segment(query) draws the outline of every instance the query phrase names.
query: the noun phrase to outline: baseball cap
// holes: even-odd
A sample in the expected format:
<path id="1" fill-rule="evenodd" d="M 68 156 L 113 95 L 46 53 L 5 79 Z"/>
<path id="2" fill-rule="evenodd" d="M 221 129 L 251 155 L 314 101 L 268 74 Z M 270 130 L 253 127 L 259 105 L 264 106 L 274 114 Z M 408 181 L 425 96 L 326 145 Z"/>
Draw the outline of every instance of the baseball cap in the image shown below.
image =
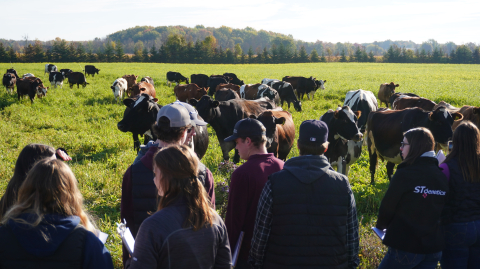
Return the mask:
<path id="1" fill-rule="evenodd" d="M 157 115 L 157 123 L 161 116 L 163 116 L 167 117 L 170 121 L 170 127 L 183 127 L 188 125 L 192 123 L 189 113 L 187 109 L 181 105 L 173 103 L 164 106 L 160 109 Z"/>
<path id="2" fill-rule="evenodd" d="M 318 120 L 306 120 L 301 123 L 299 130 L 299 140 L 303 142 L 312 143 L 312 142 L 322 144 L 328 141 L 328 128 L 325 122 Z"/>
<path id="3" fill-rule="evenodd" d="M 234 128 L 233 135 L 230 136 L 224 139 L 225 143 L 226 142 L 232 141 L 240 137 L 244 138 L 245 137 L 250 137 L 261 136 L 266 135 L 264 128 L 265 128 L 261 122 L 255 119 L 250 118 L 246 118 L 237 122 Z M 262 129 L 263 126 L 263 131 Z"/>
<path id="4" fill-rule="evenodd" d="M 204 121 L 199 119 L 198 117 L 198 113 L 196 109 L 194 107 L 187 103 L 178 101 L 176 101 L 172 104 L 178 104 L 184 107 L 188 110 L 192 125 L 195 126 L 203 126 L 207 125 L 207 122 Z"/>

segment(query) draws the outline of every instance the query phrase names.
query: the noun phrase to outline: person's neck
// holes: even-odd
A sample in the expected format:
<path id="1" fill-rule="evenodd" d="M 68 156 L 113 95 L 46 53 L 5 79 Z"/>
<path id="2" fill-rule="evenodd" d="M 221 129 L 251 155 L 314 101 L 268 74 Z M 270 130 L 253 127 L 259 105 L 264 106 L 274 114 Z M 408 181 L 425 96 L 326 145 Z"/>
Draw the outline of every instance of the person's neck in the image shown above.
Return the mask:
<path id="1" fill-rule="evenodd" d="M 253 147 L 247 159 L 251 156 L 258 154 L 268 154 L 266 147 L 262 147 L 258 148 Z"/>
<path id="2" fill-rule="evenodd" d="M 166 147 L 172 145 L 176 145 L 174 144 L 180 145 L 180 143 L 179 142 L 169 143 L 166 142 L 158 139 L 154 142 L 157 143 L 158 143 L 158 147 L 161 148 Z"/>

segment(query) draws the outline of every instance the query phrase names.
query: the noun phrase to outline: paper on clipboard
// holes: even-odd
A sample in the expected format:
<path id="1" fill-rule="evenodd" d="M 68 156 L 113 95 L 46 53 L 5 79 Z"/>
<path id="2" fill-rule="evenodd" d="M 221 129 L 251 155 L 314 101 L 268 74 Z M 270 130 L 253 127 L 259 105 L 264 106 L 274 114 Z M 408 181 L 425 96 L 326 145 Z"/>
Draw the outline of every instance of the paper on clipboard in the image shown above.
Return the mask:
<path id="1" fill-rule="evenodd" d="M 439 150 L 436 155 L 436 157 L 438 161 L 439 165 L 445 161 L 446 157 L 443 152 L 442 150 Z"/>
<path id="2" fill-rule="evenodd" d="M 385 230 L 381 230 L 375 227 L 370 228 L 372 229 L 379 238 L 383 241 L 386 231 L 386 228 Z"/>
<path id="3" fill-rule="evenodd" d="M 241 247 L 243 240 L 244 233 L 245 232 L 241 231 L 236 245 L 235 248 L 235 250 L 232 257 L 232 267 L 233 269 L 236 265 L 240 252 Z"/>
<path id="4" fill-rule="evenodd" d="M 135 241 L 128 227 L 126 227 L 126 222 L 124 218 L 123 223 L 117 223 L 117 232 L 120 236 L 130 255 L 132 255 L 134 251 L 134 247 Z"/>

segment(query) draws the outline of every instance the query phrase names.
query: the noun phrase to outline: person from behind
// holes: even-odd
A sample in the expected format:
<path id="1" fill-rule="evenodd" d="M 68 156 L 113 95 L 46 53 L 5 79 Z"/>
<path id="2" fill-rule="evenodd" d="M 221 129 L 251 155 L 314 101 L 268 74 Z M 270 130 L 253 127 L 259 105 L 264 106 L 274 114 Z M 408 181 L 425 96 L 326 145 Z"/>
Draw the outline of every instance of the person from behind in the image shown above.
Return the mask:
<path id="1" fill-rule="evenodd" d="M 448 185 L 446 177 L 438 166 L 434 151 L 435 143 L 433 135 L 428 129 L 422 127 L 412 129 L 404 133 L 404 137 L 400 148 L 403 160 L 398 166 L 380 206 L 376 227 L 382 230 L 387 229 L 382 243 L 388 246 L 388 250 L 379 267 L 380 269 L 411 268 L 436 268 L 442 254 L 442 250 L 445 246 L 444 242 L 443 229 L 440 222 L 441 214 L 446 201 L 446 195 L 448 191 Z"/>
<path id="2" fill-rule="evenodd" d="M 315 120 L 306 120 L 300 126 L 297 144 L 300 155 L 286 161 L 282 170 L 271 175 L 266 183 L 259 200 L 249 260 L 250 265 L 256 268 L 355 268 L 359 265 L 358 251 L 359 247 L 358 224 L 355 200 L 346 176 L 334 171 L 324 155 L 328 147 L 328 127 L 323 121 Z"/>
<path id="3" fill-rule="evenodd" d="M 83 208 L 83 198 L 77 186 L 77 180 L 68 165 L 57 159 L 49 158 L 38 161 L 28 174 L 24 182 L 19 189 L 17 200 L 5 214 L 1 221 L 0 236 L 0 268 L 113 268 L 112 260 L 109 252 L 95 234 L 96 230 Z"/>
<path id="4" fill-rule="evenodd" d="M 248 261 L 248 255 L 250 250 L 258 202 L 262 190 L 270 175 L 283 169 L 284 162 L 274 157 L 273 153 L 268 153 L 266 146 L 267 140 L 265 135 L 266 130 L 262 123 L 256 119 L 246 118 L 237 122 L 234 128 L 234 134 L 224 140 L 227 141 L 235 141 L 238 152 L 241 158 L 248 161 L 232 172 L 225 223 L 228 231 L 229 241 L 232 247 L 232 251 L 236 251 L 233 246 L 236 246 L 241 231 L 245 232 L 240 250 L 240 254 L 235 269 L 249 268 Z"/>
<path id="5" fill-rule="evenodd" d="M 40 144 L 29 144 L 23 148 L 18 157 L 16 163 L 14 170 L 14 173 L 6 188 L 5 192 L 0 201 L 0 220 L 14 203 L 17 199 L 18 190 L 25 180 L 28 172 L 33 166 L 35 162 L 45 158 L 57 158 L 61 160 L 67 161 L 71 160 L 71 158 L 62 147 L 56 150 L 51 146 Z"/>
<path id="6" fill-rule="evenodd" d="M 188 268 L 231 268 L 231 255 L 226 227 L 217 213 L 211 207 L 208 195 L 203 185 L 198 179 L 198 165 L 199 161 L 196 155 L 187 145 L 171 145 L 160 150 L 154 157 L 154 168 L 155 176 L 153 180 L 158 194 L 161 198 L 158 207 L 157 212 L 145 220 L 140 227 L 135 243 L 134 252 L 130 261 L 130 268 L 138 269 L 153 268 L 173 268 L 177 269 Z"/>
<path id="7" fill-rule="evenodd" d="M 480 131 L 471 121 L 463 121 L 455 130 L 453 136 L 453 147 L 444 162 L 440 166 L 448 179 L 449 191 L 446 204 L 442 216 L 442 222 L 445 226 L 445 239 L 446 247 L 442 250 L 441 264 L 442 268 L 446 269 L 455 268 L 477 268 L 480 264 Z"/>

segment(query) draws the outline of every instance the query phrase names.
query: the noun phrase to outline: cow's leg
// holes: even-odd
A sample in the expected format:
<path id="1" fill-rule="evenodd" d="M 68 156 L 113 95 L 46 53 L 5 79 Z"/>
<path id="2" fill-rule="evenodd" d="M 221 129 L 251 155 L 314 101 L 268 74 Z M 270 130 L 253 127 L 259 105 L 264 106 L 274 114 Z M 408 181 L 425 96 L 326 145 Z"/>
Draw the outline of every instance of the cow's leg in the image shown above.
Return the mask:
<path id="1" fill-rule="evenodd" d="M 386 166 L 387 170 L 387 175 L 390 182 L 391 179 L 393 174 L 394 166 L 395 168 L 395 163 L 389 162 L 388 161 Z"/>
<path id="2" fill-rule="evenodd" d="M 235 149 L 235 151 L 233 161 L 235 164 L 239 163 L 240 159 L 239 154 L 237 149 Z"/>
<path id="3" fill-rule="evenodd" d="M 73 83 L 69 83 L 71 89 L 72 89 L 74 84 Z"/>
<path id="4" fill-rule="evenodd" d="M 371 184 L 374 185 L 375 183 L 374 179 L 375 175 L 375 172 L 377 164 L 377 154 L 375 150 L 373 153 L 370 153 L 369 151 L 370 166 L 371 180 Z"/>
<path id="5" fill-rule="evenodd" d="M 140 148 L 140 143 L 139 138 L 137 133 L 132 133 L 132 135 L 134 143 L 134 150 L 136 150 L 138 152 Z"/>

